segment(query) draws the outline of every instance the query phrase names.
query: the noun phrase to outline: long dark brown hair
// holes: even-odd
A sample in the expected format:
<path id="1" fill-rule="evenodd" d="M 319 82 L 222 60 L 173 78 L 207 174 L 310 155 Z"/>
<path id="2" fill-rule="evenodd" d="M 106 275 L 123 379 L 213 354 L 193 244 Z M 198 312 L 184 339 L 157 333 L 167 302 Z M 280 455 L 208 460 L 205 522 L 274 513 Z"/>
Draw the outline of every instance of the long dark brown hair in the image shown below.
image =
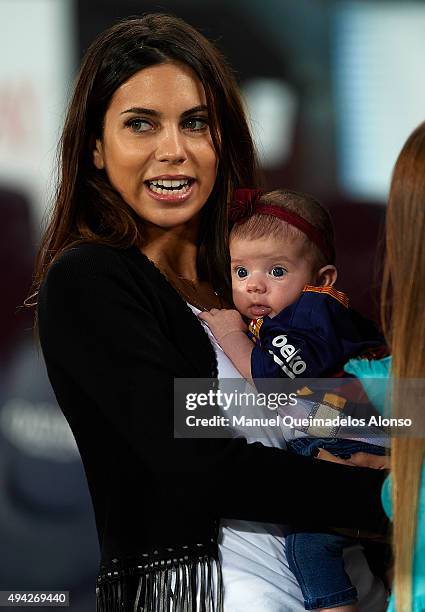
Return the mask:
<path id="1" fill-rule="evenodd" d="M 412 417 L 414 426 L 423 398 L 419 396 L 414 384 L 408 385 L 408 379 L 425 379 L 425 242 L 425 123 L 422 123 L 408 138 L 401 151 L 394 169 L 389 197 L 386 225 L 386 256 L 382 300 L 382 316 L 392 355 L 392 372 L 394 384 L 391 402 L 392 416 L 404 418 Z M 393 543 L 395 561 L 394 584 L 396 612 L 409 612 L 413 609 L 412 600 L 412 571 L 417 527 L 424 517 L 418 515 L 420 485 L 425 453 L 425 439 L 422 432 L 418 432 L 418 437 L 403 436 L 393 438 L 391 464 L 393 483 L 394 532 Z"/>
<path id="2" fill-rule="evenodd" d="M 96 138 L 101 138 L 105 113 L 115 91 L 134 74 L 147 67 L 171 61 L 181 62 L 193 70 L 204 87 L 209 114 L 212 140 L 219 160 L 217 177 L 213 191 L 201 212 L 198 246 L 198 272 L 200 277 L 211 282 L 215 289 L 226 295 L 229 287 L 227 229 L 227 204 L 235 187 L 254 184 L 257 178 L 257 166 L 253 143 L 234 76 L 220 52 L 194 28 L 178 18 L 164 14 L 149 14 L 125 19 L 99 35 L 89 48 L 83 60 L 69 108 L 59 146 L 59 174 L 57 191 L 51 216 L 37 255 L 34 283 L 31 292 L 32 302 L 51 264 L 64 250 L 81 242 L 103 243 L 120 249 L 143 243 L 143 221 L 123 200 L 110 183 L 104 170 L 95 169 L 92 156 Z"/>

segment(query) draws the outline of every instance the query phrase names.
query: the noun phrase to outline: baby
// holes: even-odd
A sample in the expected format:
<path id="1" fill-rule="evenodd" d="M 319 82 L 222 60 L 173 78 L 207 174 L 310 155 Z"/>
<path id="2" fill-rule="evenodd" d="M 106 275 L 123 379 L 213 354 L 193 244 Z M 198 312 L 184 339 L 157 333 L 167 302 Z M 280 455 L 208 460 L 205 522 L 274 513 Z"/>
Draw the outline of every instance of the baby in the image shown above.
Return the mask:
<path id="1" fill-rule="evenodd" d="M 382 349 L 383 339 L 373 324 L 348 307 L 348 297 L 333 288 L 337 275 L 332 222 L 326 209 L 311 196 L 287 190 L 280 190 L 262 194 L 255 190 L 237 190 L 230 212 L 233 225 L 230 236 L 231 272 L 233 299 L 236 310 L 213 309 L 199 315 L 208 325 L 222 348 L 242 375 L 249 380 L 282 377 L 287 379 L 329 377 L 338 375 L 349 358 Z M 352 539 L 335 533 L 306 533 L 298 529 L 286 537 L 286 551 L 288 562 L 302 589 L 305 608 L 350 612 L 356 610 L 357 593 L 345 571 L 343 561 L 343 548 L 354 543 Z M 290 451 L 313 456 L 323 447 L 335 455 L 345 458 L 356 452 L 362 451 L 383 456 L 385 448 L 355 440 L 328 438 L 299 437 L 287 444 Z M 241 315 L 250 320 L 249 331 Z"/>

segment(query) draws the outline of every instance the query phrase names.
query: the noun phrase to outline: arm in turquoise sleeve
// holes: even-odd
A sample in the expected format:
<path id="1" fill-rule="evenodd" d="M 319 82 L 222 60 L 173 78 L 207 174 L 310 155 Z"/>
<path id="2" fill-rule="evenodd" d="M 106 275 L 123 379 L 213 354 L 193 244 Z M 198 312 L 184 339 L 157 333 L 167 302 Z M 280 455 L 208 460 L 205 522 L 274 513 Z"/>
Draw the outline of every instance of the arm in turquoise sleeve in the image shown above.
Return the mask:
<path id="1" fill-rule="evenodd" d="M 389 408 L 390 393 L 389 388 L 389 382 L 391 370 L 391 356 L 376 360 L 372 360 L 355 358 L 348 361 L 344 368 L 347 373 L 355 376 L 360 380 L 365 391 L 374 407 L 383 415 L 387 413 Z"/>

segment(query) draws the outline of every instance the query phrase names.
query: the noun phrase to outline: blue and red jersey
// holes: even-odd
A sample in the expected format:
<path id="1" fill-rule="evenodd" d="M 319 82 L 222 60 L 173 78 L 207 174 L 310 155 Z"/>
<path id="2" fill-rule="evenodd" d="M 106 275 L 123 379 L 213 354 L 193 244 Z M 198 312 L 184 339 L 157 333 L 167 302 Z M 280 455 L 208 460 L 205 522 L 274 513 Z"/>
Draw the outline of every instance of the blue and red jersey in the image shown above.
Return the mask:
<path id="1" fill-rule="evenodd" d="M 251 321 L 248 334 L 255 343 L 251 359 L 251 370 L 252 378 L 274 378 L 285 377 L 291 379 L 306 378 L 333 377 L 342 371 L 344 364 L 351 358 L 368 354 L 368 358 L 379 357 L 386 354 L 383 337 L 373 323 L 349 307 L 347 295 L 330 287 L 316 287 L 307 285 L 298 300 L 283 310 L 273 318 L 267 316 Z"/>

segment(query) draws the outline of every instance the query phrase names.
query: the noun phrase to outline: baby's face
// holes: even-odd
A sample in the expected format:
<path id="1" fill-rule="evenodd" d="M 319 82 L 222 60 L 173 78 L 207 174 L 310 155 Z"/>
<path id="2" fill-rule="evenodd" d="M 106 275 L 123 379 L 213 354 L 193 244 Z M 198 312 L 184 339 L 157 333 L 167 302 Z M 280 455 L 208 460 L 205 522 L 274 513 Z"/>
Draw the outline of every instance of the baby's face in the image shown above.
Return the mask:
<path id="1" fill-rule="evenodd" d="M 231 237 L 230 242 L 232 289 L 234 303 L 239 312 L 249 318 L 256 318 L 267 315 L 272 317 L 297 300 L 306 284 L 315 284 L 315 272 L 311 261 L 307 254 L 306 241 L 300 237 L 280 239 L 276 238 L 241 239 Z"/>

